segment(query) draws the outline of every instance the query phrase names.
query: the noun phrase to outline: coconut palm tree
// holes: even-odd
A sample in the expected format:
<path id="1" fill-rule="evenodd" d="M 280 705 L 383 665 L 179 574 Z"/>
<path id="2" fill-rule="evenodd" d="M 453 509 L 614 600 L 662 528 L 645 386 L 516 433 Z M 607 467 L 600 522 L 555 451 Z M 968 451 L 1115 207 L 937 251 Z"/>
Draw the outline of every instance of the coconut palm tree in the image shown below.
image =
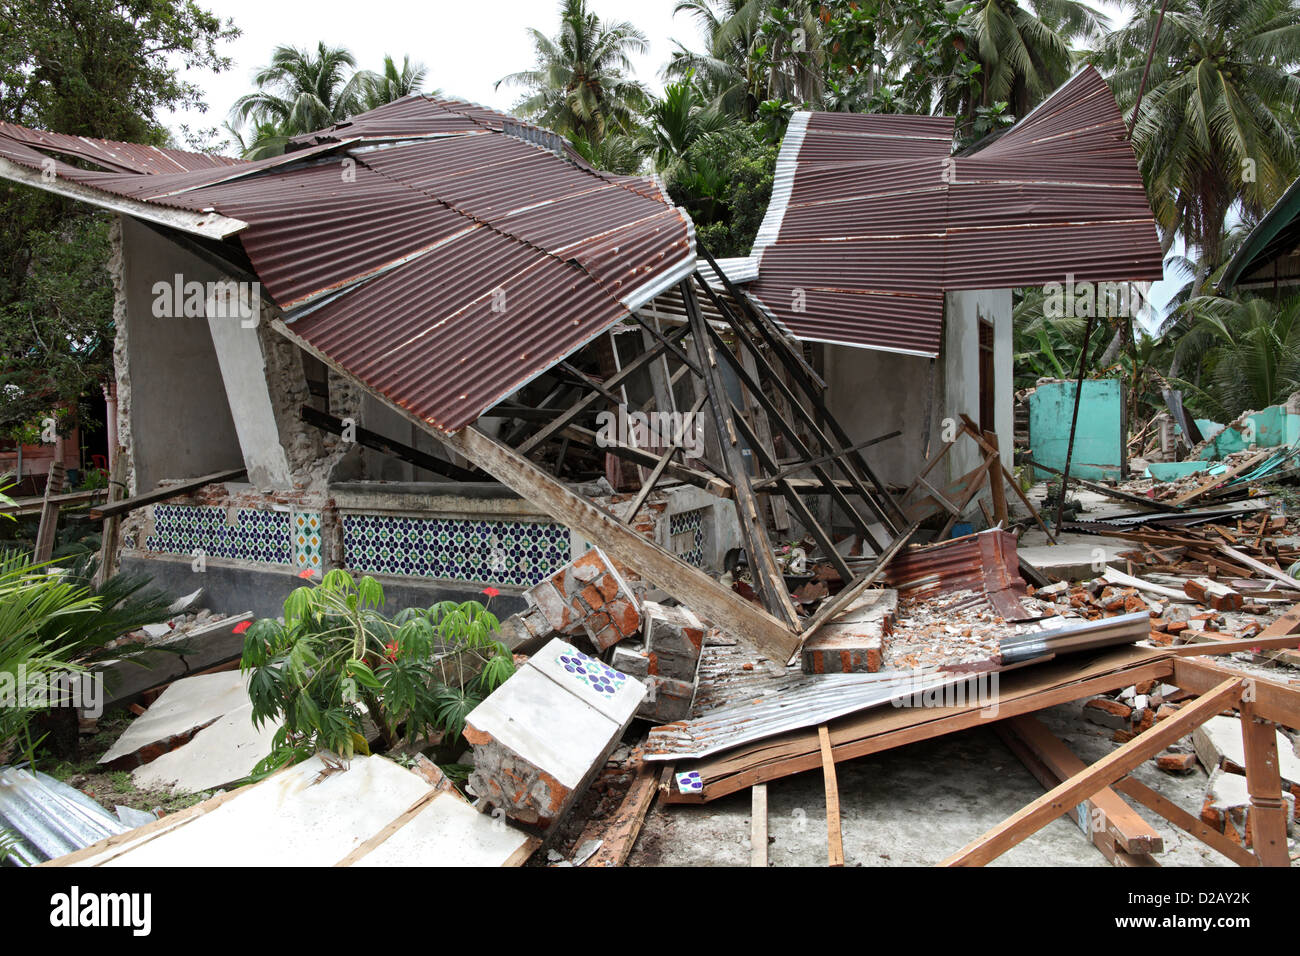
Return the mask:
<path id="1" fill-rule="evenodd" d="M 594 150 L 607 135 L 633 132 L 637 125 L 637 115 L 650 98 L 644 86 L 627 75 L 632 68 L 630 55 L 648 52 L 647 36 L 627 21 L 603 21 L 587 7 L 586 0 L 562 0 L 560 7 L 560 30 L 553 38 L 536 29 L 529 29 L 536 52 L 536 67 L 503 77 L 496 85 L 518 86 L 526 92 L 515 108 L 517 112 L 565 136 L 582 140 Z"/>
<path id="2" fill-rule="evenodd" d="M 258 91 L 240 97 L 231 109 L 230 124 L 237 131 L 251 121 L 260 134 L 254 137 L 254 143 L 261 143 L 261 155 L 276 155 L 284 149 L 275 150 L 269 130 L 273 129 L 286 138 L 324 128 L 339 122 L 361 110 L 366 74 L 355 72 L 356 61 L 350 51 L 340 47 L 327 47 L 322 41 L 314 52 L 285 45 L 276 46 L 270 64 L 258 70 L 254 76 Z"/>
<path id="3" fill-rule="evenodd" d="M 770 100 L 790 101 L 815 107 L 820 105 L 826 86 L 822 12 L 825 5 L 804 0 L 775 5 L 765 0 L 681 0 L 673 12 L 688 14 L 697 24 L 707 52 L 697 53 L 679 43 L 663 73 L 666 78 L 679 81 L 691 75 L 716 110 L 747 120 L 755 120 L 761 103 Z"/>
<path id="4" fill-rule="evenodd" d="M 949 10 L 964 10 L 958 22 L 957 47 L 979 67 L 965 82 L 949 83 L 940 91 L 941 111 L 958 116 L 967 124 L 975 123 L 979 110 L 1005 101 L 1012 116 L 1022 117 L 1072 75 L 1076 61 L 1070 43 L 1095 39 L 1108 25 L 1107 17 L 1078 0 L 1029 0 L 1023 5 L 1015 0 L 979 0 L 971 5 L 962 0 L 948 0 Z"/>
<path id="5" fill-rule="evenodd" d="M 1261 215 L 1300 172 L 1300 158 L 1295 139 L 1300 81 L 1292 71 L 1300 60 L 1300 6 L 1292 0 L 1168 0 L 1132 138 L 1166 247 L 1180 232 L 1201 265 L 1199 292 L 1207 275 L 1226 261 L 1225 222 L 1235 205 L 1250 217 Z M 1123 106 L 1130 110 L 1136 100 L 1158 14 L 1151 4 L 1141 6 L 1127 26 L 1105 37 L 1096 57 Z"/>
<path id="6" fill-rule="evenodd" d="M 411 62 L 409 56 L 404 56 L 401 68 L 397 66 L 392 56 L 385 54 L 383 71 L 379 73 L 367 72 L 363 74 L 361 101 L 365 110 L 373 109 L 409 95 L 424 92 L 423 87 L 429 73 L 423 64 Z M 431 91 L 434 96 L 440 91 Z"/>

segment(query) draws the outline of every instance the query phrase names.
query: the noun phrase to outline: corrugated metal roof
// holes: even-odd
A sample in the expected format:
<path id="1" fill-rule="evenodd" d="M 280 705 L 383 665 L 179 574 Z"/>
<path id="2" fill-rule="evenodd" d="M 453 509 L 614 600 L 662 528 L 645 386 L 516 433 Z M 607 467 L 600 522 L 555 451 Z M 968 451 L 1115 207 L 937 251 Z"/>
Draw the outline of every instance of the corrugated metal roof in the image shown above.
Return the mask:
<path id="1" fill-rule="evenodd" d="M 283 311 L 293 337 L 439 429 L 455 431 L 695 269 L 692 225 L 652 178 L 613 176 L 592 170 L 556 135 L 473 105 L 414 95 L 295 141 L 296 149 L 283 157 L 227 168 L 145 175 L 89 172 L 58 163 L 56 177 L 134 201 L 186 210 L 212 210 L 246 225 L 237 236 L 267 291 Z M 0 139 L 0 155 L 31 166 L 45 158 L 22 141 Z"/>
<path id="2" fill-rule="evenodd" d="M 1138 281 L 1162 276 L 1162 257 L 1155 226 L 1122 117 L 1110 91 L 1096 70 L 1088 66 L 1008 131 L 966 155 L 950 157 L 953 121 L 935 117 L 810 113 L 795 114 L 778 159 L 772 200 L 753 250 L 760 258 L 758 280 L 747 289 L 759 305 L 798 338 L 925 355 L 937 355 L 942 329 L 943 295 L 946 290 L 1016 287 L 1059 281 Z"/>
<path id="3" fill-rule="evenodd" d="M 151 146 L 40 131 L 0 121 L 0 142 L 22 145 L 33 149 L 64 156 L 71 156 L 94 163 L 110 170 L 139 174 L 163 174 L 217 168 L 240 164 L 240 160 L 222 156 Z"/>

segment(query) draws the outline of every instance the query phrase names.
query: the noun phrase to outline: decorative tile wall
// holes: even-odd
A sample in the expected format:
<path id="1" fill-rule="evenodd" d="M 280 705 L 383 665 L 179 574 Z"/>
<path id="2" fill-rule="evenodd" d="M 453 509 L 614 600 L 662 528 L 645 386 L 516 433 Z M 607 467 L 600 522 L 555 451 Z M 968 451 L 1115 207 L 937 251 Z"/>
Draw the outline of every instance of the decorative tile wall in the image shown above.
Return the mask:
<path id="1" fill-rule="evenodd" d="M 669 515 L 669 529 L 671 549 L 679 558 L 697 567 L 703 567 L 705 563 L 704 545 L 705 541 L 704 525 L 708 509 L 703 508 Z"/>
<path id="2" fill-rule="evenodd" d="M 531 586 L 541 581 L 570 562 L 570 534 L 565 526 L 551 523 L 492 519 L 427 518 L 355 514 L 342 515 L 344 564 L 355 572 L 416 576 L 460 580 L 493 585 Z"/>
<path id="3" fill-rule="evenodd" d="M 294 511 L 291 520 L 291 531 L 293 538 L 293 548 L 294 566 L 298 569 L 321 570 L 323 564 L 321 514 L 317 512 L 300 512 Z"/>
<path id="4" fill-rule="evenodd" d="M 227 509 L 220 507 L 158 504 L 154 506 L 154 532 L 145 540 L 144 549 L 150 551 L 190 555 L 199 548 L 206 556 L 274 564 L 291 564 L 293 557 L 291 538 L 291 520 L 288 512 L 256 509 L 238 509 L 234 525 L 229 522 Z"/>

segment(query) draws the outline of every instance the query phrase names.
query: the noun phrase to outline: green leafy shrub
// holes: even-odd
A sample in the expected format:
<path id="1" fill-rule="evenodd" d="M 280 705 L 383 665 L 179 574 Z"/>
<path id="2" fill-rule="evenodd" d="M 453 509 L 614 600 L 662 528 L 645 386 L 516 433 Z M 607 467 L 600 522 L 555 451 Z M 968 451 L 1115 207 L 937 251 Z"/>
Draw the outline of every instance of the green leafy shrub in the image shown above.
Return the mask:
<path id="1" fill-rule="evenodd" d="M 409 740 L 441 732 L 453 738 L 460 736 L 468 712 L 515 671 L 511 652 L 494 637 L 500 622 L 478 601 L 439 603 L 427 609 L 406 609 L 390 619 L 382 611 L 384 597 L 381 585 L 368 575 L 356 581 L 344 570 L 332 570 L 315 586 L 297 588 L 285 602 L 283 620 L 261 619 L 248 629 L 240 668 L 250 675 L 249 691 L 256 725 L 274 719 L 282 721 L 271 754 L 258 766 L 257 775 L 303 760 L 324 748 L 349 759 L 355 752 L 368 753 L 366 719 L 373 724 L 386 750 L 396 746 L 403 734 Z"/>

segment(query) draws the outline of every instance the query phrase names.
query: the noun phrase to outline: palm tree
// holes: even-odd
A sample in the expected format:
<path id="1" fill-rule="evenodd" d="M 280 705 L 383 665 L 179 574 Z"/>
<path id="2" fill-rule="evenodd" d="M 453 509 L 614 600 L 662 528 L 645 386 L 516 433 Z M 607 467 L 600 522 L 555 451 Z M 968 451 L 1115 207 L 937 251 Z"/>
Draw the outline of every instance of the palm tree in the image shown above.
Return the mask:
<path id="1" fill-rule="evenodd" d="M 689 149 L 701 136 L 734 126 L 735 120 L 705 102 L 703 95 L 693 82 L 693 74 L 688 74 L 684 80 L 666 85 L 663 97 L 654 101 L 647 110 L 647 122 L 642 138 L 642 151 L 650 154 L 657 170 L 662 172 L 681 160 Z"/>
<path id="2" fill-rule="evenodd" d="M 428 73 L 427 69 L 420 63 L 411 64 L 409 56 L 404 56 L 400 69 L 391 55 L 385 55 L 383 72 L 379 73 L 369 72 L 363 74 L 362 104 L 365 110 L 373 109 L 409 95 L 422 92 Z M 431 91 L 434 96 L 440 91 Z"/>
<path id="3" fill-rule="evenodd" d="M 1199 355 L 1191 373 L 1173 381 L 1188 392 L 1188 403 L 1200 414 L 1221 421 L 1231 421 L 1247 409 L 1260 409 L 1283 402 L 1300 387 L 1300 296 L 1274 300 L 1253 297 L 1235 298 L 1204 296 L 1187 303 L 1198 318 L 1198 324 L 1179 341 L 1179 349 L 1185 351 L 1195 342 Z"/>
<path id="4" fill-rule="evenodd" d="M 552 39 L 536 29 L 530 29 L 538 61 L 533 69 L 508 75 L 495 84 L 522 87 L 526 92 L 515 110 L 562 135 L 582 140 L 594 150 L 607 135 L 633 132 L 637 125 L 637 115 L 649 98 L 644 86 L 627 75 L 632 68 L 630 55 L 648 52 L 647 36 L 627 21 L 604 21 L 587 8 L 586 0 L 561 0 L 559 34 Z"/>
<path id="5" fill-rule="evenodd" d="M 349 51 L 340 47 L 327 47 L 322 41 L 314 52 L 285 45 L 275 47 L 269 65 L 258 70 L 253 78 L 259 90 L 239 98 L 231 109 L 231 125 L 236 131 L 252 120 L 259 132 L 253 143 L 262 143 L 261 155 L 277 155 L 283 148 L 276 150 L 269 132 L 273 129 L 286 138 L 325 128 L 341 121 L 361 110 L 366 74 L 355 72 L 356 60 Z"/>
<path id="6" fill-rule="evenodd" d="M 1014 0 L 980 0 L 967 8 L 958 21 L 957 48 L 979 66 L 965 81 L 948 82 L 940 92 L 942 111 L 959 117 L 968 125 L 975 123 L 980 108 L 987 109 L 1004 102 L 1013 116 L 1022 117 L 1071 76 L 1076 62 L 1070 41 L 1088 41 L 1101 33 L 1108 25 L 1107 17 L 1078 0 L 1031 0 L 1024 6 Z M 967 7 L 965 0 L 948 0 L 949 10 L 960 10 Z"/>
<path id="7" fill-rule="evenodd" d="M 765 0 L 680 0 L 673 13 L 687 13 L 695 20 L 704 40 L 706 53 L 696 53 L 679 44 L 664 72 L 666 79 L 681 80 L 694 75 L 701 91 L 717 110 L 749 121 L 756 118 L 761 103 L 770 100 L 790 101 L 815 107 L 819 105 L 825 90 L 822 4 L 801 0 L 776 6 Z"/>
<path id="8" fill-rule="evenodd" d="M 1200 263 L 1196 292 L 1204 288 L 1206 277 L 1226 260 L 1223 238 L 1228 214 L 1238 203 L 1247 216 L 1260 216 L 1300 172 L 1295 136 L 1300 80 L 1291 72 L 1300 60 L 1300 7 L 1292 0 L 1169 0 L 1132 137 L 1166 247 L 1180 232 Z M 1111 85 L 1121 103 L 1131 110 L 1140 85 L 1157 17 L 1152 5 L 1144 5 L 1127 25 L 1104 38 L 1095 60 L 1109 73 Z"/>

